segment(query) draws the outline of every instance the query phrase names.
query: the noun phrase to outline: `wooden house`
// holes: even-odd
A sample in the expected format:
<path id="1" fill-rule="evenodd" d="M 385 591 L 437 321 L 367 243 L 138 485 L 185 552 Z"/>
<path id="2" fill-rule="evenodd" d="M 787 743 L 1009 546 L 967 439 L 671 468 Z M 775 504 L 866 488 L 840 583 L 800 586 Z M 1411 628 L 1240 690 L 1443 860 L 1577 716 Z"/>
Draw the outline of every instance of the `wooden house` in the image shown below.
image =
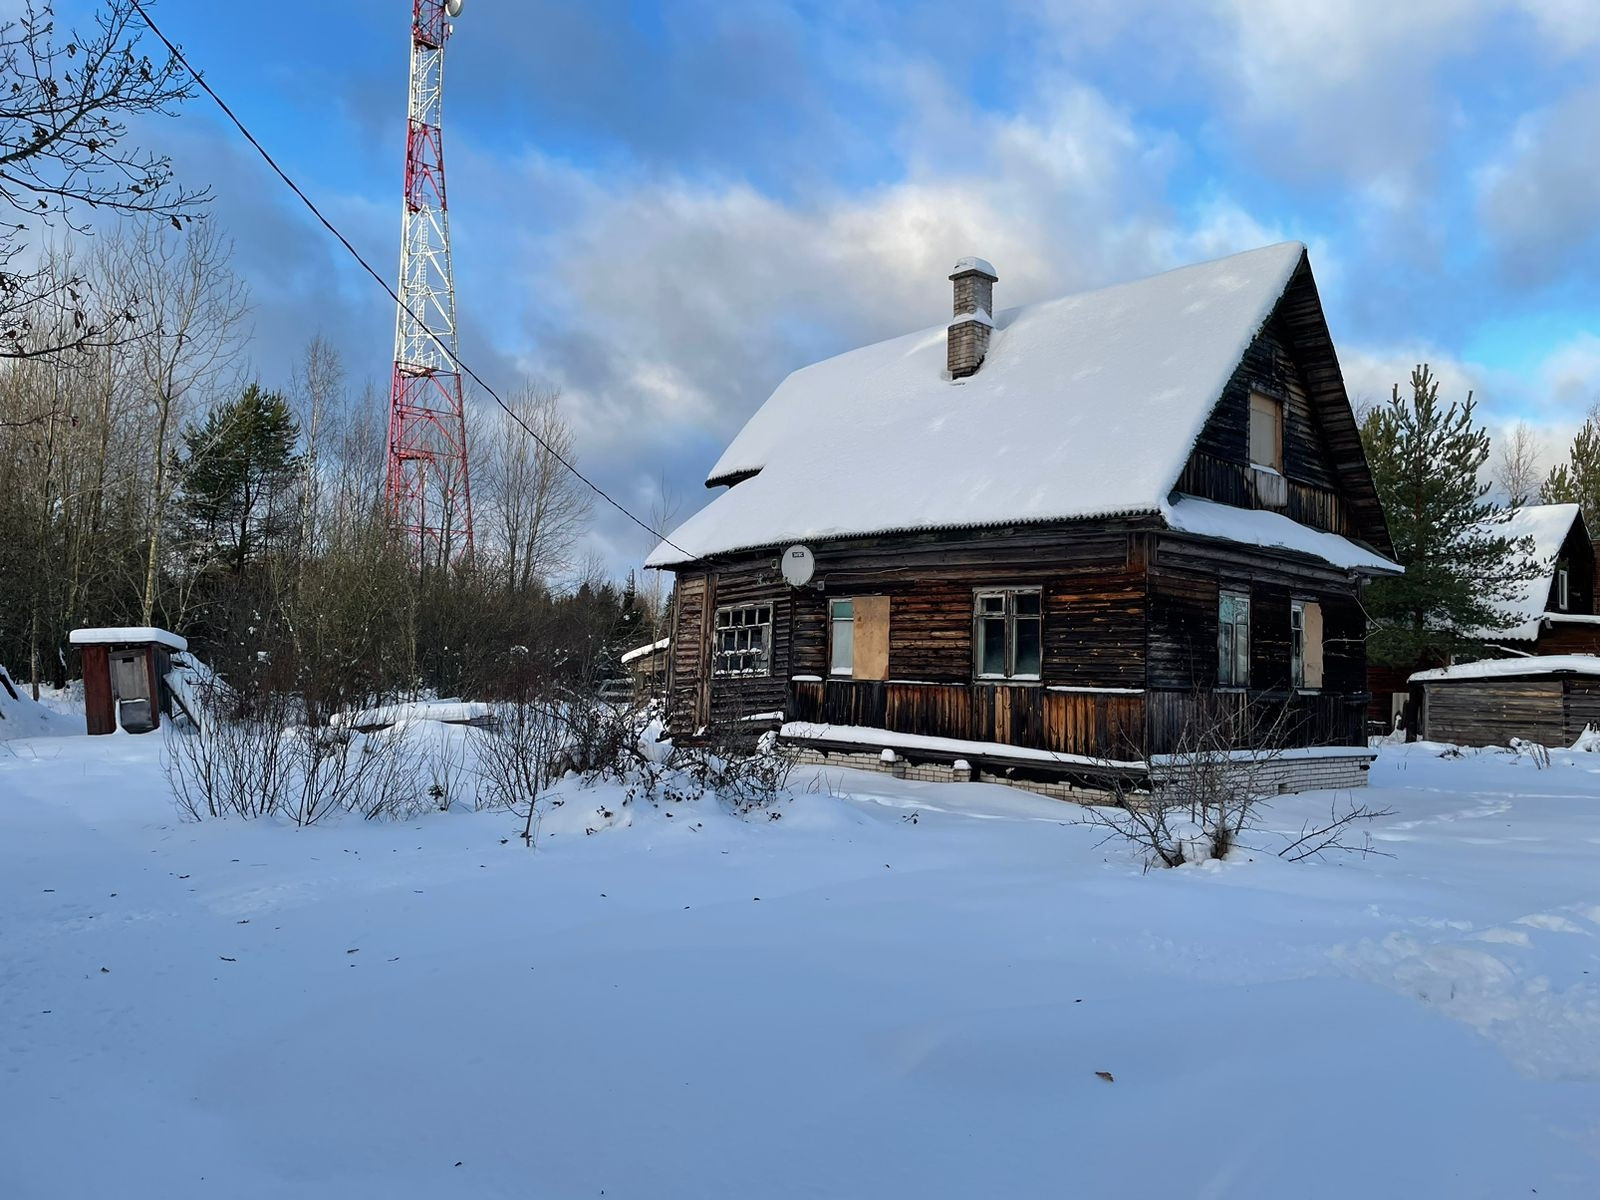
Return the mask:
<path id="1" fill-rule="evenodd" d="M 110 734 L 120 728 L 129 733 L 144 733 L 159 728 L 162 713 L 171 711 L 171 692 L 167 682 L 171 654 L 188 649 L 184 638 L 156 627 L 82 628 L 70 631 L 69 642 L 80 649 L 87 731 L 91 735 Z"/>
<path id="2" fill-rule="evenodd" d="M 1478 633 L 1497 656 L 1600 654 L 1600 616 L 1595 613 L 1595 550 L 1578 504 L 1525 505 L 1511 512 L 1495 529 L 1503 537 L 1529 540 L 1532 575 L 1515 596 L 1496 605 L 1505 623 Z"/>
<path id="3" fill-rule="evenodd" d="M 720 494 L 670 534 L 648 561 L 676 575 L 668 685 L 670 733 L 688 739 L 777 724 L 805 756 L 870 766 L 885 751 L 934 777 L 1001 777 L 1050 791 L 1103 783 L 1107 772 L 1138 772 L 1180 749 L 1196 727 L 1226 719 L 1236 748 L 1280 747 L 1284 789 L 1363 782 L 1366 667 L 1360 590 L 1367 577 L 1398 571 L 1304 246 L 1291 242 L 1089 293 L 996 313 L 991 303 L 997 272 L 980 258 L 957 263 L 950 324 L 865 347 L 793 372 L 749 420 L 707 477 Z M 786 583 L 782 556 L 811 566 Z"/>

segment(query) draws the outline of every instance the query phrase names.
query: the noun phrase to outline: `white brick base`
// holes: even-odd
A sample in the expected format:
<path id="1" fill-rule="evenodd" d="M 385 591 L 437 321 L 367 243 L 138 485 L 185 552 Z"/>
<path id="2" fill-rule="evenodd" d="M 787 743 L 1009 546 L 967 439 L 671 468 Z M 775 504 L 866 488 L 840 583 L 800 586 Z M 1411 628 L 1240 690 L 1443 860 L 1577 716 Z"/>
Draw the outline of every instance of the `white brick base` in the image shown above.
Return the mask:
<path id="1" fill-rule="evenodd" d="M 941 783 L 973 781 L 1008 785 L 1044 796 L 1081 803 L 1103 803 L 1109 792 L 1058 781 L 1015 779 L 1000 773 L 930 761 L 914 762 L 897 752 L 893 762 L 885 762 L 879 751 L 822 751 L 809 746 L 793 745 L 797 763 L 872 771 L 915 781 Z M 1326 789 L 1343 790 L 1365 787 L 1373 754 L 1364 748 L 1350 747 L 1348 754 L 1321 752 L 1310 756 L 1291 753 L 1268 761 L 1239 766 L 1240 783 L 1249 782 L 1259 794 L 1277 794 Z"/>

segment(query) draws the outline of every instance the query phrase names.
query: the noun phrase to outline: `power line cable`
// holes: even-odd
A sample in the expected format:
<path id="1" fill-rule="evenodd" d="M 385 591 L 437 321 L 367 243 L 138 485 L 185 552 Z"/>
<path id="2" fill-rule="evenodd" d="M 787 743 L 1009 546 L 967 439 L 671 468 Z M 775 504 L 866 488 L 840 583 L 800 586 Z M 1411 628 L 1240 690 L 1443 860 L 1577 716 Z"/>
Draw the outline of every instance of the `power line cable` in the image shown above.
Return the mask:
<path id="1" fill-rule="evenodd" d="M 316 219 L 378 284 L 390 298 L 423 328 L 456 368 L 475 382 L 552 458 L 599 497 L 649 534 L 688 558 L 695 557 L 632 512 L 584 474 L 532 428 L 406 304 L 386 279 L 378 273 L 277 162 L 240 119 L 153 20 L 139 0 L 128 0 L 144 22 L 276 174 L 300 200 Z"/>

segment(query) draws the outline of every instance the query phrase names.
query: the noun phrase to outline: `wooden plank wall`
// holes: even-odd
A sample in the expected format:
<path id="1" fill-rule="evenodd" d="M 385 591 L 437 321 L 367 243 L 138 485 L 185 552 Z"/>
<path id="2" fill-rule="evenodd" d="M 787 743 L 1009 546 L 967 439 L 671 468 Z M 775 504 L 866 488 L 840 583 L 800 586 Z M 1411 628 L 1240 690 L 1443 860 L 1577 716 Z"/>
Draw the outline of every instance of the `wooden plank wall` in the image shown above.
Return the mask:
<path id="1" fill-rule="evenodd" d="M 1513 737 L 1549 745 L 1565 744 L 1568 740 L 1563 685 L 1560 679 L 1534 680 L 1490 679 L 1426 682 L 1422 736 L 1428 740 L 1470 745 L 1507 745 Z"/>
<path id="2" fill-rule="evenodd" d="M 85 645 L 80 648 L 84 688 L 87 733 L 93 735 L 111 734 L 116 730 L 116 714 L 111 685 L 109 660 L 110 648 L 105 645 Z"/>
<path id="3" fill-rule="evenodd" d="M 866 680 L 795 681 L 792 691 L 792 719 L 821 723 L 881 728 L 927 736 L 996 743 L 1115 760 L 1137 758 L 1143 741 L 1144 697 L 1140 694 L 1060 692 L 1018 685 L 878 683 Z"/>

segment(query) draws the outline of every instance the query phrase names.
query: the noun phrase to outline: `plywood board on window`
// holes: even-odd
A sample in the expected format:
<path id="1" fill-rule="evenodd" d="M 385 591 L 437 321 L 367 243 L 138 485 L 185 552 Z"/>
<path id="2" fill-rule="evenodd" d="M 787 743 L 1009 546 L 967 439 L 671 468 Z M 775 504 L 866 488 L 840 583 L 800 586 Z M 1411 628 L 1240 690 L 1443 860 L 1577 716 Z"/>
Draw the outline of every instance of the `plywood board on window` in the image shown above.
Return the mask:
<path id="1" fill-rule="evenodd" d="M 854 633 L 853 676 L 858 679 L 883 680 L 888 679 L 888 659 L 890 616 L 890 598 L 886 596 L 854 597 Z"/>
<path id="2" fill-rule="evenodd" d="M 1319 689 L 1323 686 L 1324 666 L 1324 624 L 1321 604 L 1314 602 L 1304 602 L 1303 607 L 1303 667 L 1304 687 L 1311 689 Z"/>

